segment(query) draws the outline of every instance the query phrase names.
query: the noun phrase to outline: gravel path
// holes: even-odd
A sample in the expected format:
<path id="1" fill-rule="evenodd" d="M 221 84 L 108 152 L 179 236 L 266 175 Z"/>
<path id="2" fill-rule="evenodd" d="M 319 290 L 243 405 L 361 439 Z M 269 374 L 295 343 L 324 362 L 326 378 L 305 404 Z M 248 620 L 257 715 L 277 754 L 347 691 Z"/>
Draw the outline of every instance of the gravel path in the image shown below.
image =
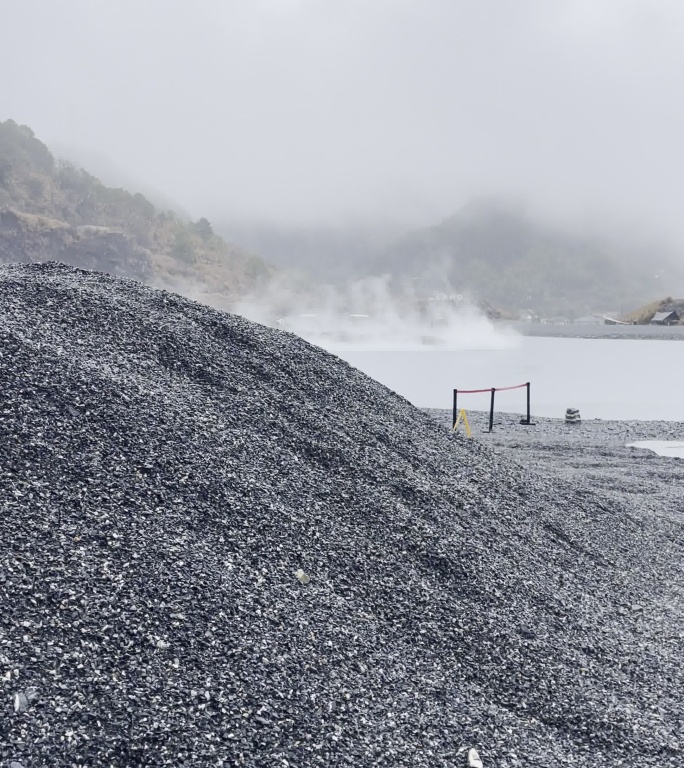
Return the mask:
<path id="1" fill-rule="evenodd" d="M 400 766 L 443 768 L 466 765 L 467 748 L 476 747 L 486 768 L 522 766 L 680 766 L 684 763 L 684 697 L 681 504 L 673 488 L 667 505 L 636 487 L 633 494 L 609 487 L 610 471 L 599 465 L 591 478 L 563 446 L 544 453 L 543 440 L 498 429 L 487 441 L 453 435 L 437 421 L 333 356 L 297 338 L 133 282 L 51 264 L 0 267 L 0 699 L 0 765 L 27 768 L 73 766 Z M 645 454 L 637 453 L 631 466 L 665 467 Z M 561 455 L 569 463 L 562 473 L 547 471 Z M 584 424 L 574 438 L 584 451 Z"/>

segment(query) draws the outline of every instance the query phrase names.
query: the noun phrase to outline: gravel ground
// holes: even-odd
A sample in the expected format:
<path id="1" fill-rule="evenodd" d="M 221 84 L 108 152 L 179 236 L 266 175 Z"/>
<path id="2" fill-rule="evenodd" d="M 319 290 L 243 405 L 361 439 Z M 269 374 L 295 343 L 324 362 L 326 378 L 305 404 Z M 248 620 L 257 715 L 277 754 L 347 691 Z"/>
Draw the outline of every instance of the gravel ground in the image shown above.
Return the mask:
<path id="1" fill-rule="evenodd" d="M 620 447 L 625 433 L 606 427 L 598 443 L 584 423 L 570 436 L 552 423 L 468 440 L 340 360 L 300 339 L 130 281 L 50 264 L 0 267 L 0 697 L 0 761 L 13 768 L 96 766 L 393 766 L 443 768 L 466 765 L 467 748 L 477 747 L 486 768 L 522 766 L 679 766 L 684 764 L 684 697 L 681 504 L 674 489 L 679 462 Z M 632 469 L 616 482 L 603 457 Z M 663 482 L 672 486 L 669 496 L 653 493 Z"/>
<path id="2" fill-rule="evenodd" d="M 489 412 L 468 411 L 468 416 L 475 440 L 492 446 L 524 466 L 560 481 L 569 481 L 577 487 L 599 490 L 639 513 L 649 510 L 656 515 L 670 515 L 677 520 L 684 511 L 682 487 L 684 483 L 684 460 L 672 457 L 661 457 L 643 448 L 627 447 L 629 443 L 645 440 L 684 441 L 684 426 L 683 422 L 586 420 L 578 424 L 566 424 L 563 419 L 533 417 L 534 426 L 520 425 L 520 414 L 495 414 L 494 431 L 488 432 Z M 430 414 L 449 429 L 451 425 L 452 411 L 430 409 Z"/>

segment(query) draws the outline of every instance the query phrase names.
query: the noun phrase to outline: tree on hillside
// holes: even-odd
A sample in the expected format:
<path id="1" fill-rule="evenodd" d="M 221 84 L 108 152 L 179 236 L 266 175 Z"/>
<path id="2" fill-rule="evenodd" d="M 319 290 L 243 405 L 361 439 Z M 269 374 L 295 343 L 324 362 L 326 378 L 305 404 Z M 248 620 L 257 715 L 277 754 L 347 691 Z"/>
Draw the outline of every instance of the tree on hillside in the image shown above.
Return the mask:
<path id="1" fill-rule="evenodd" d="M 51 173 L 54 166 L 54 158 L 46 146 L 36 138 L 33 132 L 28 126 L 19 125 L 11 119 L 0 123 L 0 156 L 13 167 L 19 170 L 30 167 L 45 173 Z"/>
<path id="2" fill-rule="evenodd" d="M 206 218 L 202 217 L 193 225 L 193 230 L 202 240 L 206 242 L 212 238 L 214 234 L 211 224 Z"/>
<path id="3" fill-rule="evenodd" d="M 195 260 L 195 249 L 192 236 L 185 228 L 178 230 L 171 250 L 171 254 L 185 264 L 192 264 Z"/>

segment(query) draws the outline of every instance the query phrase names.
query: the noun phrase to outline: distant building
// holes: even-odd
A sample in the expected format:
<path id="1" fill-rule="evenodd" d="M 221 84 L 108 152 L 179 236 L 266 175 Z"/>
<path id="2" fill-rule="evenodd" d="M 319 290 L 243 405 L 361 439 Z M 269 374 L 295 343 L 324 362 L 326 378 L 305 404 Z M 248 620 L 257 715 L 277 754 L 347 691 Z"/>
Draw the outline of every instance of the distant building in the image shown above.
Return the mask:
<path id="1" fill-rule="evenodd" d="M 555 325 L 568 325 L 572 322 L 568 318 L 559 316 L 555 317 L 545 318 L 540 321 L 544 324 Z"/>
<path id="2" fill-rule="evenodd" d="M 573 322 L 574 325 L 593 325 L 601 323 L 601 319 L 596 316 L 591 315 L 576 318 Z"/>
<path id="3" fill-rule="evenodd" d="M 663 325 L 675 325 L 679 323 L 680 319 L 679 313 L 675 310 L 670 311 L 658 312 L 650 319 L 650 324 Z"/>

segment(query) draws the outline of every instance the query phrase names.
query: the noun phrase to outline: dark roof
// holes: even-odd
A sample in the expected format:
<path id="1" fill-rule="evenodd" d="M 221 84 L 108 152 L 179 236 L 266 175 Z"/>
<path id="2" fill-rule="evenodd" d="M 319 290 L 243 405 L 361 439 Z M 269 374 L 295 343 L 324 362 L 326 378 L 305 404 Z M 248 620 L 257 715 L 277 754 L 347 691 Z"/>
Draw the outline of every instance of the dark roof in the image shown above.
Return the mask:
<path id="1" fill-rule="evenodd" d="M 670 311 L 660 312 L 655 313 L 650 322 L 661 322 L 669 319 L 673 317 L 678 318 L 679 316 L 675 309 Z"/>

